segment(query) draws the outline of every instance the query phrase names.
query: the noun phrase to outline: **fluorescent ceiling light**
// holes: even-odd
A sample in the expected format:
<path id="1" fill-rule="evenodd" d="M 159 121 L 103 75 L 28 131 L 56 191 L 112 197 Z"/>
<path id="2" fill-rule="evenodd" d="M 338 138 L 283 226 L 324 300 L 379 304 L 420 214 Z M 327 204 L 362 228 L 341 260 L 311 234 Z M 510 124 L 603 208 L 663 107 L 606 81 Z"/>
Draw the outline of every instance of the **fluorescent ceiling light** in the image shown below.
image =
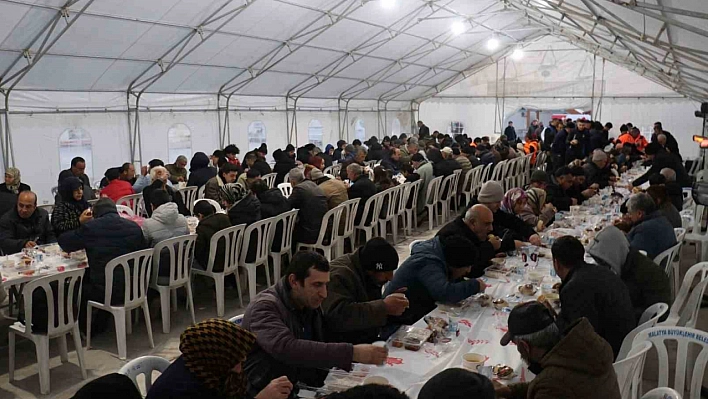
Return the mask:
<path id="1" fill-rule="evenodd" d="M 397 0 L 381 0 L 381 6 L 385 9 L 390 9 L 394 8 L 396 1 Z"/>
<path id="2" fill-rule="evenodd" d="M 463 21 L 456 21 L 452 24 L 451 29 L 453 34 L 458 35 L 464 33 L 466 29 L 465 24 Z"/>
<path id="3" fill-rule="evenodd" d="M 495 37 L 493 37 L 489 39 L 487 43 L 487 48 L 490 50 L 496 50 L 499 46 L 499 40 Z"/>
<path id="4" fill-rule="evenodd" d="M 511 58 L 516 61 L 521 60 L 524 56 L 524 52 L 522 49 L 518 48 L 516 49 L 515 49 L 511 55 Z"/>

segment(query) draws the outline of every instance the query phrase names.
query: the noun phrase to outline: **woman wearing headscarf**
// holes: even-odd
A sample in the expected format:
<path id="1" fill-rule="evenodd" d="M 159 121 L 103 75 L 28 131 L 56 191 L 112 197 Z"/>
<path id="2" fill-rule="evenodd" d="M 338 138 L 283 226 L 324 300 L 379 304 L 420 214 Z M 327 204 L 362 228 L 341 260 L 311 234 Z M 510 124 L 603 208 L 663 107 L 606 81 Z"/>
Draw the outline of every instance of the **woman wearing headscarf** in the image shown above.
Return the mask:
<path id="1" fill-rule="evenodd" d="M 527 198 L 526 194 L 524 190 L 520 188 L 513 188 L 507 191 L 502 200 L 501 205 L 501 210 L 507 213 L 518 217 L 521 211 L 523 210 L 527 203 Z"/>
<path id="2" fill-rule="evenodd" d="M 242 365 L 255 343 L 255 335 L 232 322 L 215 318 L 206 320 L 188 328 L 181 335 L 179 348 L 182 354 L 165 370 L 155 382 L 147 395 L 147 399 L 185 399 L 189 398 L 238 399 L 247 397 L 247 380 Z M 254 399 L 286 399 L 292 390 L 292 385 L 286 377 L 281 377 L 271 381 L 269 385 L 256 395 Z"/>
<path id="3" fill-rule="evenodd" d="M 527 203 L 518 216 L 528 224 L 535 227 L 537 231 L 542 231 L 553 218 L 556 211 L 552 204 L 546 202 L 546 192 L 542 189 L 533 187 L 526 191 Z"/>
<path id="4" fill-rule="evenodd" d="M 57 202 L 53 208 L 51 220 L 52 227 L 57 237 L 65 232 L 78 229 L 85 222 L 92 219 L 89 203 L 83 198 L 83 182 L 77 177 L 71 176 L 61 181 L 58 191 L 62 201 Z"/>
<path id="5" fill-rule="evenodd" d="M 190 172 L 187 186 L 192 186 L 201 187 L 206 184 L 207 181 L 216 175 L 216 169 L 208 167 L 210 161 L 206 154 L 202 152 L 198 152 L 194 154 L 190 163 Z"/>
<path id="6" fill-rule="evenodd" d="M 260 220 L 261 220 L 260 202 L 256 196 L 252 194 L 245 186 L 239 183 L 228 183 L 221 187 L 221 201 L 229 216 L 232 226 L 243 224 L 249 225 Z"/>
<path id="7" fill-rule="evenodd" d="M 5 182 L 0 185 L 0 192 L 8 193 L 17 194 L 24 191 L 29 191 L 31 190 L 30 186 L 21 182 L 21 178 L 19 169 L 12 167 L 6 169 L 5 176 Z"/>

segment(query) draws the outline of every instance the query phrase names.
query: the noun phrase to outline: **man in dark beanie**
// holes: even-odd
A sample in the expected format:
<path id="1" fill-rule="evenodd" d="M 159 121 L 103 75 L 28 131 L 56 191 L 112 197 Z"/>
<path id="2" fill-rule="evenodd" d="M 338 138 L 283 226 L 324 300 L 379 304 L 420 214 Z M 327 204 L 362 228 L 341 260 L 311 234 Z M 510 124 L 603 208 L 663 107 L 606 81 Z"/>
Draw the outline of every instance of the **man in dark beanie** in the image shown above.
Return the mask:
<path id="1" fill-rule="evenodd" d="M 59 237 L 58 242 L 64 252 L 72 252 L 85 249 L 90 267 L 86 269 L 83 284 L 82 305 L 80 320 L 80 328 L 86 327 L 85 316 L 86 304 L 88 300 L 97 301 L 101 303 L 105 302 L 106 283 L 105 268 L 107 263 L 113 259 L 126 254 L 147 248 L 141 228 L 133 221 L 123 218 L 118 214 L 115 203 L 110 198 L 102 198 L 95 203 L 92 209 L 93 219 L 86 222 L 77 229 L 66 232 Z M 113 273 L 112 304 L 122 304 L 124 300 L 124 285 L 125 281 L 123 269 L 118 266 Z M 97 312 L 92 328 L 99 333 L 105 329 L 111 320 L 111 315 L 106 312 Z"/>
<path id="2" fill-rule="evenodd" d="M 401 317 L 395 318 L 395 323 L 411 325 L 436 308 L 436 302 L 449 303 L 456 303 L 475 294 L 484 290 L 486 286 L 482 280 L 478 279 L 464 280 L 471 270 L 473 261 L 476 257 L 474 246 L 470 240 L 461 235 L 435 237 L 429 240 L 418 242 L 413 245 L 410 257 L 404 261 L 392 280 L 386 287 L 384 295 L 390 295 L 406 287 L 406 296 L 410 302 L 410 306 Z"/>
<path id="3" fill-rule="evenodd" d="M 486 377 L 480 374 L 461 368 L 451 368 L 443 371 L 434 376 L 429 380 L 425 384 L 418 395 L 418 399 L 495 399 L 495 391 L 492 382 Z"/>
<path id="4" fill-rule="evenodd" d="M 381 237 L 377 237 L 370 240 L 362 247 L 352 254 L 347 254 L 330 262 L 330 282 L 328 286 L 328 295 L 322 305 L 330 335 L 329 340 L 333 342 L 346 342 L 354 344 L 371 343 L 378 340 L 380 328 L 386 325 L 389 315 L 400 316 L 408 306 L 408 300 L 401 292 L 382 298 L 382 286 L 392 279 L 394 271 L 398 266 L 399 257 L 394 247 Z"/>

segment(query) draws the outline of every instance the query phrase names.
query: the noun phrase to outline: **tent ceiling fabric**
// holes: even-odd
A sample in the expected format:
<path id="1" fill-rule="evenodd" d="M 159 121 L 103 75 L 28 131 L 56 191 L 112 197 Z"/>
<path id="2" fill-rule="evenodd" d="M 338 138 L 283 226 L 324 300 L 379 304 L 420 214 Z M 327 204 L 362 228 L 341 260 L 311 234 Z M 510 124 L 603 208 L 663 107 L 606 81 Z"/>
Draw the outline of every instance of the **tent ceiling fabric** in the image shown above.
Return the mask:
<path id="1" fill-rule="evenodd" d="M 0 0 L 0 89 L 21 90 L 191 94 L 272 95 L 307 98 L 364 99 L 386 101 L 419 101 L 429 98 L 511 53 L 514 49 L 550 35 L 584 49 L 697 101 L 708 101 L 708 28 L 708 3 L 704 0 L 446 0 L 175 0 L 152 1 L 134 0 Z M 500 41 L 499 49 L 489 50 L 486 44 L 492 36 Z M 452 32 L 453 22 L 464 26 L 464 32 Z"/>

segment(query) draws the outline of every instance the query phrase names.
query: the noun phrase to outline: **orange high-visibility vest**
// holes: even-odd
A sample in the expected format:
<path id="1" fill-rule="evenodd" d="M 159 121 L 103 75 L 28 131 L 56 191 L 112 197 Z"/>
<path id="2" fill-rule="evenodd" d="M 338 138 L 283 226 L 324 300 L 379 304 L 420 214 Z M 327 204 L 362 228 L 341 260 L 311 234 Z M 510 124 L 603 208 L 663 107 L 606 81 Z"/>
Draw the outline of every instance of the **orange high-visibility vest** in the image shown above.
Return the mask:
<path id="1" fill-rule="evenodd" d="M 532 141 L 526 141 L 524 144 L 524 152 L 527 154 L 533 154 L 531 158 L 531 164 L 535 166 L 537 154 L 540 150 L 540 145 L 538 141 Z"/>

